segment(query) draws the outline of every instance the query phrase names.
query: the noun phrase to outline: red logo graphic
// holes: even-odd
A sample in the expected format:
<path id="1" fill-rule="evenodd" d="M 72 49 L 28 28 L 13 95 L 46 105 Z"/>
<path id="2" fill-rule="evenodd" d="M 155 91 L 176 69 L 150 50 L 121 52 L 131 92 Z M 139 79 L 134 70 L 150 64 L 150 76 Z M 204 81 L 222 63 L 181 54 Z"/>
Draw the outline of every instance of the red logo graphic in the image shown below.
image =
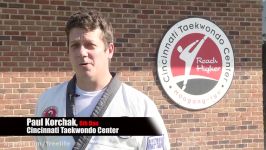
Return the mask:
<path id="1" fill-rule="evenodd" d="M 57 107 L 55 106 L 52 106 L 48 107 L 43 111 L 42 116 L 43 117 L 57 117 Z"/>
<path id="2" fill-rule="evenodd" d="M 174 48 L 171 58 L 171 68 L 172 74 L 174 78 L 178 78 L 179 83 L 176 83 L 181 89 L 187 93 L 194 95 L 200 95 L 208 92 L 217 84 L 222 72 L 222 60 L 219 48 L 217 46 L 212 40 L 212 39 L 205 35 L 198 33 L 193 33 L 185 36 L 177 42 Z"/>

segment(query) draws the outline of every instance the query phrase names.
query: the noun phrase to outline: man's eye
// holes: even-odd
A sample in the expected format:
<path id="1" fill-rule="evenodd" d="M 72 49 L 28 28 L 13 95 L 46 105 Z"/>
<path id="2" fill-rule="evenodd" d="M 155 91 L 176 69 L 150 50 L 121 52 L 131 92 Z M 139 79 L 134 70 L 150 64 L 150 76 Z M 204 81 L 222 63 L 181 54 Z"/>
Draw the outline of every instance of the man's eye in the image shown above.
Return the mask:
<path id="1" fill-rule="evenodd" d="M 78 43 L 74 43 L 76 44 L 72 44 L 71 47 L 72 48 L 77 48 L 81 45 Z"/>
<path id="2" fill-rule="evenodd" d="M 93 49 L 95 45 L 91 43 L 85 43 L 84 46 L 88 49 Z"/>

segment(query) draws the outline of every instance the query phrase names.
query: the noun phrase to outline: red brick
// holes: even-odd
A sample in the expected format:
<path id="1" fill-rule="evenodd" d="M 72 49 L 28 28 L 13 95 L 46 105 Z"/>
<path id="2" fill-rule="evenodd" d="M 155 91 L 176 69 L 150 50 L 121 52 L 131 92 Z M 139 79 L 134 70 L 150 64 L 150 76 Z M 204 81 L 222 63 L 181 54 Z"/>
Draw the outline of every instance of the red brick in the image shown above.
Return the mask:
<path id="1" fill-rule="evenodd" d="M 21 30 L 19 31 L 23 30 L 26 30 L 26 26 L 12 26 L 12 30 Z"/>
<path id="2" fill-rule="evenodd" d="M 31 15 L 27 15 L 26 18 L 28 20 L 40 20 L 40 16 Z"/>
<path id="3" fill-rule="evenodd" d="M 11 15 L 11 19 L 18 19 L 22 20 L 26 17 L 23 15 Z"/>
<path id="4" fill-rule="evenodd" d="M 33 0 L 19 0 L 20 3 L 33 3 Z"/>
<path id="5" fill-rule="evenodd" d="M 55 0 L 50 2 L 52 3 L 50 4 L 57 5 L 64 5 L 65 2 L 63 1 Z"/>
<path id="6" fill-rule="evenodd" d="M 2 9 L 2 13 L 13 14 L 17 14 L 17 9 L 13 9 L 7 8 L 9 9 Z"/>
<path id="7" fill-rule="evenodd" d="M 5 140 L 5 142 L 15 142 L 21 139 L 21 137 L 6 137 Z"/>
<path id="8" fill-rule="evenodd" d="M 19 24 L 24 25 L 34 25 L 34 22 L 25 20 L 23 20 L 19 22 L 21 23 Z"/>
<path id="9" fill-rule="evenodd" d="M 24 9 L 20 9 L 19 11 L 18 9 L 18 14 L 33 14 L 33 10 Z"/>
<path id="10" fill-rule="evenodd" d="M 6 61 L 11 61 L 11 58 L 9 57 L 0 57 L 0 61 L 3 61 L 1 62 Z"/>
<path id="11" fill-rule="evenodd" d="M 36 95 L 32 94 L 21 94 L 21 99 L 27 99 L 36 98 Z"/>
<path id="12" fill-rule="evenodd" d="M 26 3 L 25 8 L 32 9 L 39 9 L 40 6 L 39 5 L 35 5 L 27 4 Z"/>
<path id="13" fill-rule="evenodd" d="M 18 94 L 5 94 L 4 98 L 7 99 L 19 99 L 20 97 L 20 95 Z"/>
<path id="14" fill-rule="evenodd" d="M 51 86 L 51 84 L 49 83 L 36 83 L 36 88 L 47 88 Z"/>

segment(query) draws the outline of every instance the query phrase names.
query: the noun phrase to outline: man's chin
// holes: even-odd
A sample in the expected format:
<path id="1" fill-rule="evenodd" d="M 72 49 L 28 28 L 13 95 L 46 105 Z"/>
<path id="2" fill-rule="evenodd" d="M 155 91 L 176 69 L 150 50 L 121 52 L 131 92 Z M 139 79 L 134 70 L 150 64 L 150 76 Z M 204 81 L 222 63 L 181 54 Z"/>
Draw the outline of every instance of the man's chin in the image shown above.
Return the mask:
<path id="1" fill-rule="evenodd" d="M 87 72 L 77 73 L 77 76 L 80 78 L 86 79 L 86 78 L 93 81 L 95 77 L 95 75 L 90 71 L 85 71 Z"/>

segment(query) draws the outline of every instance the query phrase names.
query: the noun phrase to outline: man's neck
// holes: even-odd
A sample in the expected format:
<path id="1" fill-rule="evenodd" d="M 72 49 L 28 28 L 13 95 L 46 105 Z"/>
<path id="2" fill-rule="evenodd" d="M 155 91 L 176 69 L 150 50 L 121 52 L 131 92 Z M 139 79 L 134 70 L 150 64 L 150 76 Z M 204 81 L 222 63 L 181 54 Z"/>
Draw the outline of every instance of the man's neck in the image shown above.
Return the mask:
<path id="1" fill-rule="evenodd" d="M 112 75 L 109 73 L 106 75 L 107 76 L 99 79 L 95 79 L 97 80 L 93 81 L 89 78 L 78 77 L 77 75 L 77 86 L 81 89 L 85 91 L 95 91 L 100 90 L 107 86 L 111 79 L 112 79 Z"/>

